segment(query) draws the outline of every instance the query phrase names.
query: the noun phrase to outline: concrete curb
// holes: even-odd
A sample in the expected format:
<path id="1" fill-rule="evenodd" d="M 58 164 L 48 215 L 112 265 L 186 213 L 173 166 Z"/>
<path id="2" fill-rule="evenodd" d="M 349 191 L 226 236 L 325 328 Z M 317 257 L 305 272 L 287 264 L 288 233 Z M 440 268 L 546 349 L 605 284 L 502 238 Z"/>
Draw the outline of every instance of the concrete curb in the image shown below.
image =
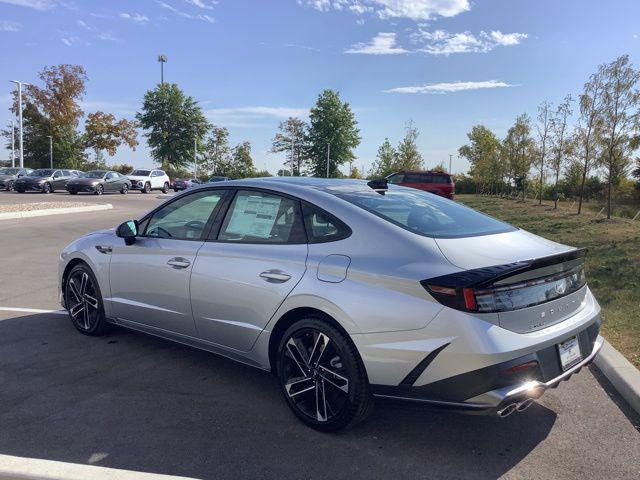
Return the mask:
<path id="1" fill-rule="evenodd" d="M 636 412 L 640 414 L 640 371 L 632 364 L 619 352 L 605 340 L 602 349 L 596 357 L 594 363 L 611 383 L 618 392 Z"/>
<path id="2" fill-rule="evenodd" d="M 78 464 L 55 461 L 0 455 L 0 480 L 129 480 L 195 480 L 190 478 L 147 473 Z"/>
<path id="3" fill-rule="evenodd" d="M 79 207 L 56 208 L 48 209 L 0 213 L 0 220 L 23 218 L 72 213 L 78 213 L 94 211 L 108 210 L 114 207 L 110 204 L 99 204 L 94 205 Z"/>

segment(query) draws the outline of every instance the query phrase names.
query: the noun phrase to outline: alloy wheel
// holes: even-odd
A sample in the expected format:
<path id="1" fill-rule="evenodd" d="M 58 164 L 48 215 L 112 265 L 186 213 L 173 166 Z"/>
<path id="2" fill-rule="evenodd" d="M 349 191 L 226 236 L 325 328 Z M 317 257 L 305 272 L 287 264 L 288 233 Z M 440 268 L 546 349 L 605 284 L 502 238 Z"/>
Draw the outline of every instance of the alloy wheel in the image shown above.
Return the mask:
<path id="1" fill-rule="evenodd" d="M 8 182 L 6 189 L 9 191 L 14 191 L 14 184 L 11 180 L 10 182 Z"/>
<path id="2" fill-rule="evenodd" d="M 68 312 L 77 329 L 87 332 L 92 330 L 100 320 L 100 306 L 98 298 L 99 294 L 92 278 L 84 269 L 78 269 L 73 272 L 67 282 L 66 289 L 66 297 Z"/>
<path id="3" fill-rule="evenodd" d="M 348 406 L 350 385 L 349 374 L 346 370 L 337 345 L 324 332 L 311 328 L 305 328 L 295 332 L 287 339 L 281 361 L 281 380 L 287 397 L 292 407 L 305 417 L 314 422 L 321 423 L 327 422 L 338 416 Z"/>
<path id="4" fill-rule="evenodd" d="M 97 195 L 102 195 L 104 190 L 102 185 L 98 185 L 96 188 L 95 193 Z"/>

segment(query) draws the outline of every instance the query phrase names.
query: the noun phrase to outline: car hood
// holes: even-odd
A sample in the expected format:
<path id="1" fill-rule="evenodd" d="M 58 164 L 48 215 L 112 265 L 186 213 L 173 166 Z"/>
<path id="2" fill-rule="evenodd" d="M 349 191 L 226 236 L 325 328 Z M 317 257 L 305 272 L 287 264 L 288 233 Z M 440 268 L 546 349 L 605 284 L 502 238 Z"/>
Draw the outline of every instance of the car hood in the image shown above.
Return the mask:
<path id="1" fill-rule="evenodd" d="M 50 180 L 53 178 L 51 177 L 28 177 L 24 176 L 26 177 L 21 177 L 15 181 L 30 183 L 31 182 L 39 182 L 45 180 Z"/>
<path id="2" fill-rule="evenodd" d="M 533 234 L 524 230 L 518 230 L 510 232 L 488 235 L 459 238 L 435 238 L 436 243 L 447 260 L 456 266 L 465 270 L 505 264 L 515 262 L 541 258 L 573 250 L 576 248 L 554 242 Z"/>
<path id="3" fill-rule="evenodd" d="M 132 176 L 130 175 L 126 177 L 130 179 L 131 180 L 150 180 L 151 177 L 143 176 Z"/>

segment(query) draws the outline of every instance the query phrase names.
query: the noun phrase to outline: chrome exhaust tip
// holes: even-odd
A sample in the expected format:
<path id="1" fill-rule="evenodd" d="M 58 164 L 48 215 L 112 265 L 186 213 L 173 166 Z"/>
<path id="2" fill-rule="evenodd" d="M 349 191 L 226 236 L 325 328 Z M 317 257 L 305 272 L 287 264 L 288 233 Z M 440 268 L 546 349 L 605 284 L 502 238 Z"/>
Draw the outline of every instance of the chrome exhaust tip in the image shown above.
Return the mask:
<path id="1" fill-rule="evenodd" d="M 517 404 L 517 408 L 516 408 L 518 412 L 522 412 L 526 410 L 528 408 L 534 403 L 534 399 L 533 398 L 529 398 Z"/>
<path id="2" fill-rule="evenodd" d="M 504 418 L 515 412 L 517 409 L 517 405 L 516 403 L 512 403 L 497 412 L 497 414 L 500 418 Z"/>

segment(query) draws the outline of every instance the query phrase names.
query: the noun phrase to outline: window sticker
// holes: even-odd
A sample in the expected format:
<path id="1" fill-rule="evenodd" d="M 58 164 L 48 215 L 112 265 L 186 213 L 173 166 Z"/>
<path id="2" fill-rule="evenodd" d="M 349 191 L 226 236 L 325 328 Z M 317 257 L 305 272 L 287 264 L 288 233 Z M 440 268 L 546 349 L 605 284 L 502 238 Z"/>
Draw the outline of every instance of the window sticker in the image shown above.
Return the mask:
<path id="1" fill-rule="evenodd" d="M 250 196 L 243 195 L 236 198 L 235 206 L 230 220 L 227 226 L 225 233 L 266 239 L 270 237 L 274 225 L 280 208 L 281 199 L 276 197 Z"/>

